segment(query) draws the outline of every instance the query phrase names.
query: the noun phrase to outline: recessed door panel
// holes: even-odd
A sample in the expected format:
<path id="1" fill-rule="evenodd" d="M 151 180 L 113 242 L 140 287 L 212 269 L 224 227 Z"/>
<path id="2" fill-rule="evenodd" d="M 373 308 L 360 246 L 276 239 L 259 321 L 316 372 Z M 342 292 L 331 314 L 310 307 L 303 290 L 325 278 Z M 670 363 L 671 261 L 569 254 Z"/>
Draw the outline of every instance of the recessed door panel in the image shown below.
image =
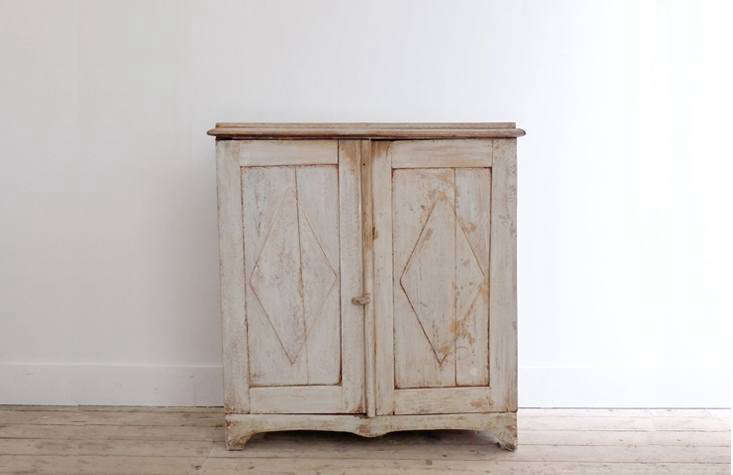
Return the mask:
<path id="1" fill-rule="evenodd" d="M 394 322 L 395 380 L 396 388 L 415 388 L 488 385 L 488 243 L 490 220 L 490 168 L 434 168 L 430 169 L 393 169 L 393 204 L 394 294 L 395 316 Z"/>
<path id="2" fill-rule="evenodd" d="M 314 385 L 337 385 L 340 379 L 340 276 L 338 230 L 338 170 L 337 165 L 242 167 L 243 220 L 245 254 L 246 292 L 251 386 Z"/>

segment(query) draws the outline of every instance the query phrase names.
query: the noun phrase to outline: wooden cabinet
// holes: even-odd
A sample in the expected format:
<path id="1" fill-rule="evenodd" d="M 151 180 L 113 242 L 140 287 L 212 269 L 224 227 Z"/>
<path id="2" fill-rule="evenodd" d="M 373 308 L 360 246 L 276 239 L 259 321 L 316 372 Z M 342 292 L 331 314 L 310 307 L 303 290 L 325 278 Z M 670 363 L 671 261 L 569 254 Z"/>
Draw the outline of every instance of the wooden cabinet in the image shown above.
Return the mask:
<path id="1" fill-rule="evenodd" d="M 217 166 L 221 310 L 223 325 L 224 398 L 228 448 L 241 448 L 253 433 L 280 430 L 341 430 L 371 437 L 397 430 L 452 428 L 493 431 L 502 447 L 516 446 L 517 373 L 516 322 L 516 138 L 525 133 L 512 123 L 480 123 L 472 124 L 219 124 L 208 133 L 217 137 Z"/>

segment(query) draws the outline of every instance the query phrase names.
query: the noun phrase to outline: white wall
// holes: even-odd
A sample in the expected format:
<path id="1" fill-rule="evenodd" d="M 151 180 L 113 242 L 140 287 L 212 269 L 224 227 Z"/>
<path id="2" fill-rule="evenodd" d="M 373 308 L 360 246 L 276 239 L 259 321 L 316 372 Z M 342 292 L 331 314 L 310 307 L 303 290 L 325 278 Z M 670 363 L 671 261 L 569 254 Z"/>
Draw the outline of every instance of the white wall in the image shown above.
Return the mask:
<path id="1" fill-rule="evenodd" d="M 221 399 L 220 332 L 217 305 L 216 223 L 214 145 L 204 132 L 217 121 L 517 121 L 529 134 L 519 141 L 520 173 L 519 207 L 520 404 L 560 406 L 724 406 L 729 404 L 730 326 L 730 150 L 724 148 L 731 104 L 724 94 L 733 78 L 724 64 L 730 42 L 722 3 L 554 1 L 219 1 L 7 1 L 0 7 L 0 403 L 219 404 Z"/>

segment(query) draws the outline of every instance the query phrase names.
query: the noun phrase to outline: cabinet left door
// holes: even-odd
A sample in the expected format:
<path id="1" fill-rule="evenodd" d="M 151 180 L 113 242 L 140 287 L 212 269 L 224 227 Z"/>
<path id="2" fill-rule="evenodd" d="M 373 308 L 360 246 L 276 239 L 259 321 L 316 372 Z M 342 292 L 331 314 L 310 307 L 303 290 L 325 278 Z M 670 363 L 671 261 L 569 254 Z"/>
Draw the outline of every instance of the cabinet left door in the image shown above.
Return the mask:
<path id="1" fill-rule="evenodd" d="M 220 281 L 220 299 L 223 329 L 224 405 L 227 413 L 358 413 L 364 411 L 364 307 L 352 304 L 351 299 L 362 293 L 362 240 L 360 206 L 360 185 L 359 141 L 283 140 L 219 140 L 217 144 L 217 171 Z"/>

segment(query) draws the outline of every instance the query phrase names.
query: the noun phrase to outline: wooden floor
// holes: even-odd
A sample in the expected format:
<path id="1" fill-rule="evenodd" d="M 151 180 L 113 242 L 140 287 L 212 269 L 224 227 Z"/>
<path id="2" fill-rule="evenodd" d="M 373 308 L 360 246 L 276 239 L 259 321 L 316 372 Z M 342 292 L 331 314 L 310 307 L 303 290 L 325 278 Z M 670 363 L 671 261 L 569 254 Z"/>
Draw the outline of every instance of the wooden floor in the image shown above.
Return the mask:
<path id="1" fill-rule="evenodd" d="M 126 473 L 372 473 L 395 474 L 424 473 L 606 473 L 610 474 L 631 473 L 730 473 L 730 409 L 524 409 L 519 412 L 519 448 L 513 453 L 498 449 L 492 436 L 486 433 L 462 431 L 428 431 L 395 433 L 371 440 L 345 433 L 293 432 L 262 434 L 253 438 L 243 452 L 227 452 L 223 446 L 223 416 L 221 408 L 58 407 L 46 406 L 0 406 L 0 473 L 88 473 L 103 474 Z"/>

